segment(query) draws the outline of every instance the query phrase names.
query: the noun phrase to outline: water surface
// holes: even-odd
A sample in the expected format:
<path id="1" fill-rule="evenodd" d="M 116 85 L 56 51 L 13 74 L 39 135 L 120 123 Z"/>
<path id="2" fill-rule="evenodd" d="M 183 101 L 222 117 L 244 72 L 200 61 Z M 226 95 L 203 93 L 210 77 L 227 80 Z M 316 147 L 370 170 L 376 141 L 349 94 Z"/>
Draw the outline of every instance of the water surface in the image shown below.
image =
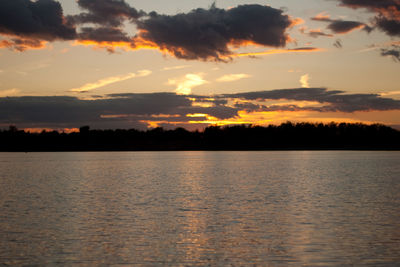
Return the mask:
<path id="1" fill-rule="evenodd" d="M 0 153 L 0 265 L 73 265 L 90 266 L 94 265 L 181 266 L 301 266 L 394 266 L 400 262 L 400 152 L 311 151 L 279 152 L 181 152 L 23 153 Z"/>

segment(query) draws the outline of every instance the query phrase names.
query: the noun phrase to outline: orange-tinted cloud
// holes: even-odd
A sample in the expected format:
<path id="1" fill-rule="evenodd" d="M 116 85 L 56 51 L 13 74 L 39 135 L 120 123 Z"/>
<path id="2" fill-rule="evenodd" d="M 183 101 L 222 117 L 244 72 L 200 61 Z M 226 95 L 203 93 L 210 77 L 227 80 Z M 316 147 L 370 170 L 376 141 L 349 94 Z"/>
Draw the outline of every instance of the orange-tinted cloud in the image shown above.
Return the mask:
<path id="1" fill-rule="evenodd" d="M 21 51 L 31 48 L 42 48 L 45 41 L 72 40 L 77 44 L 88 45 L 114 52 L 118 48 L 125 50 L 154 49 L 181 59 L 211 61 L 230 61 L 236 54 L 235 49 L 246 46 L 252 46 L 280 48 L 293 41 L 286 31 L 295 25 L 303 23 L 302 19 L 289 17 L 282 10 L 263 5 L 253 4 L 241 5 L 227 9 L 217 8 L 214 3 L 209 9 L 198 8 L 186 13 L 181 13 L 174 15 L 164 15 L 153 12 L 147 14 L 132 7 L 124 0 L 101 0 L 97 1 L 87 0 L 77 0 L 78 5 L 85 11 L 76 15 L 64 16 L 60 3 L 53 0 L 1 0 L 0 5 L 0 34 L 6 34 L 16 39 L 2 41 L 1 47 L 7 47 Z M 132 36 L 124 31 L 125 22 L 136 25 L 137 33 Z M 23 14 L 33 14 L 27 17 Z"/>
<path id="2" fill-rule="evenodd" d="M 229 46 L 239 46 L 251 44 L 272 47 L 284 47 L 289 38 L 285 31 L 295 23 L 280 10 L 268 6 L 256 5 L 242 5 L 226 10 L 217 8 L 214 4 L 208 9 L 199 8 L 185 14 L 170 15 L 162 15 L 152 12 L 148 18 L 136 21 L 139 32 L 134 39 L 134 43 L 140 46 L 144 42 L 156 47 L 162 51 L 166 51 L 178 58 L 220 61 L 225 61 L 234 55 Z"/>
<path id="3" fill-rule="evenodd" d="M 337 34 L 346 34 L 354 30 L 359 29 L 363 29 L 368 32 L 369 32 L 373 29 L 372 28 L 366 24 L 358 21 L 352 21 L 337 19 L 331 19 L 329 15 L 325 13 L 321 13 L 316 16 L 312 18 L 311 19 L 315 21 L 327 22 L 329 23 L 327 27 L 329 29 L 333 32 Z"/>
<path id="4" fill-rule="evenodd" d="M 353 8 L 353 9 L 364 8 L 372 12 L 376 13 L 374 20 L 376 26 L 387 34 L 391 36 L 400 36 L 400 0 L 339 0 L 342 6 Z"/>
<path id="5" fill-rule="evenodd" d="M 298 119 L 304 122 L 308 118 L 333 118 L 340 115 L 351 119 L 354 113 L 383 111 L 387 112 L 391 111 L 400 112 L 400 100 L 375 94 L 347 94 L 342 91 L 334 91 L 323 88 L 296 88 L 218 95 L 212 97 L 199 95 L 179 95 L 172 93 L 131 94 L 110 94 L 103 98 L 82 99 L 75 97 L 60 96 L 44 97 L 35 96 L 9 97 L 0 97 L 0 125 L 16 124 L 20 127 L 35 128 L 75 128 L 81 125 L 90 125 L 96 128 L 144 128 L 150 122 L 154 125 L 162 125 L 170 123 L 172 125 L 203 125 L 216 124 L 220 125 L 233 124 L 258 124 L 275 122 L 281 119 Z M 299 114 L 312 114 L 312 117 L 304 117 Z M 207 105 L 199 105 L 195 103 L 203 103 Z M 397 121 L 392 118 L 393 122 Z"/>
<path id="6" fill-rule="evenodd" d="M 9 48 L 9 49 L 21 52 L 32 49 L 41 49 L 46 47 L 46 41 L 45 41 L 34 39 L 10 38 L 12 39 L 4 40 L 0 40 L 0 48 Z"/>

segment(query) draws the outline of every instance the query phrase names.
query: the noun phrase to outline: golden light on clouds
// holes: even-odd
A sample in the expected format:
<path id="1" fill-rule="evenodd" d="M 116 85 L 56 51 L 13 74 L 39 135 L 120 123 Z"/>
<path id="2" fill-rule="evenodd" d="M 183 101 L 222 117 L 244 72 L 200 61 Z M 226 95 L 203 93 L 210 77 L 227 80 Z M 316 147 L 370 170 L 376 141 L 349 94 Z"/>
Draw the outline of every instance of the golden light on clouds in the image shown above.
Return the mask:
<path id="1" fill-rule="evenodd" d="M 238 74 L 228 74 L 221 77 L 216 80 L 218 82 L 231 82 L 236 81 L 242 79 L 251 77 L 251 75 L 242 73 Z"/>
<path id="2" fill-rule="evenodd" d="M 309 82 L 310 77 L 309 74 L 306 74 L 301 76 L 299 81 L 301 85 L 301 87 L 305 88 L 309 88 L 310 87 Z"/>
<path id="3" fill-rule="evenodd" d="M 192 88 L 205 84 L 207 81 L 203 79 L 204 74 L 202 73 L 190 73 L 183 76 L 185 77 L 174 79 L 168 79 L 168 85 L 175 85 L 176 87 L 175 92 L 180 95 L 188 95 L 192 93 Z"/>
<path id="4" fill-rule="evenodd" d="M 77 40 L 72 43 L 73 46 L 83 45 L 84 46 L 91 46 L 96 49 L 105 49 L 109 51 L 110 52 L 114 52 L 116 48 L 118 48 L 126 51 L 128 50 L 132 50 L 131 43 L 129 42 L 104 42 L 106 41 L 101 42 L 90 40 Z"/>
<path id="5" fill-rule="evenodd" d="M 163 71 L 176 70 L 187 68 L 191 66 L 189 65 L 178 65 L 176 66 L 169 67 L 165 67 L 161 70 Z"/>
<path id="6" fill-rule="evenodd" d="M 9 49 L 17 51 L 22 52 L 26 50 L 37 49 L 42 49 L 46 47 L 47 43 L 48 42 L 43 40 L 29 39 L 23 39 L 16 37 L 15 39 L 9 40 L 0 40 L 0 49 L 3 48 L 9 48 Z M 2 34 L 0 34 L 0 36 L 6 36 L 8 35 Z"/>
<path id="7" fill-rule="evenodd" d="M 209 115 L 207 114 L 199 113 L 196 113 L 192 114 L 186 114 L 186 117 L 194 117 L 192 118 L 201 117 L 206 117 Z"/>

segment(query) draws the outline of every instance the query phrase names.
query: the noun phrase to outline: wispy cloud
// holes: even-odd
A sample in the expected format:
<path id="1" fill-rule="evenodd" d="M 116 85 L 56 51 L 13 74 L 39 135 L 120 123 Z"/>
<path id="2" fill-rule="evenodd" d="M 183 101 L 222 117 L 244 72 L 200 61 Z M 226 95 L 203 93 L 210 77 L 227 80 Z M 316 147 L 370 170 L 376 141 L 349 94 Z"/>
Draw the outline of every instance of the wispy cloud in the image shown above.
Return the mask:
<path id="1" fill-rule="evenodd" d="M 307 31 L 308 29 L 305 25 L 303 28 L 302 26 L 299 30 L 301 33 L 309 36 L 314 38 L 323 37 L 333 37 L 333 35 L 332 34 L 328 34 L 324 32 L 320 29 L 309 29 L 308 33 Z"/>
<path id="2" fill-rule="evenodd" d="M 299 82 L 300 80 L 300 83 L 303 88 L 308 88 L 310 87 L 309 82 L 310 77 L 309 74 L 306 74 L 301 76 Z"/>
<path id="3" fill-rule="evenodd" d="M 0 97 L 15 96 L 19 94 L 20 90 L 16 88 L 12 88 L 14 89 L 4 90 L 0 91 Z"/>
<path id="4" fill-rule="evenodd" d="M 177 79 L 169 79 L 168 82 L 169 85 L 175 85 L 176 87 L 175 92 L 178 94 L 182 95 L 186 95 L 191 94 L 193 86 L 194 87 L 199 86 L 204 84 L 208 82 L 207 81 L 203 79 L 204 74 L 202 73 L 198 73 L 196 74 L 186 74 L 183 78 Z"/>
<path id="5" fill-rule="evenodd" d="M 242 79 L 251 77 L 252 76 L 248 74 L 244 74 L 243 73 L 239 74 L 228 74 L 221 77 L 217 79 L 217 82 L 231 82 L 236 81 Z"/>
<path id="6" fill-rule="evenodd" d="M 136 76 L 137 77 L 145 77 L 150 75 L 151 73 L 152 75 L 152 71 L 148 70 L 139 70 Z"/>
<path id="7" fill-rule="evenodd" d="M 75 92 L 80 92 L 78 93 L 86 92 L 99 88 L 103 87 L 107 85 L 123 81 L 137 77 L 144 77 L 150 75 L 152 72 L 149 70 L 141 70 L 136 73 L 129 73 L 125 75 L 114 76 L 105 78 L 92 83 L 88 83 L 83 85 L 83 86 L 77 88 L 73 88 L 68 91 Z"/>
<path id="8" fill-rule="evenodd" d="M 245 56 L 251 57 L 262 56 L 278 54 L 295 53 L 301 53 L 316 52 L 320 52 L 325 50 L 319 48 L 313 47 L 299 47 L 301 48 L 285 49 L 273 49 L 265 51 L 259 52 L 254 52 L 242 53 L 231 55 L 231 57 L 247 57 Z"/>
<path id="9" fill-rule="evenodd" d="M 161 70 L 165 71 L 174 70 L 182 69 L 190 67 L 190 65 L 177 65 L 179 66 L 166 67 Z"/>

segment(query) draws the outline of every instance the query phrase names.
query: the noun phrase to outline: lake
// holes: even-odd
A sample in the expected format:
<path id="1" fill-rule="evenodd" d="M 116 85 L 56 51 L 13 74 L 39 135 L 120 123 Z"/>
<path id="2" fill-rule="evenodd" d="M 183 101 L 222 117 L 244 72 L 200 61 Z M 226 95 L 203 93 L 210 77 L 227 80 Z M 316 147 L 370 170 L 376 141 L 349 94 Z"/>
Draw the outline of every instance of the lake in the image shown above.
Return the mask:
<path id="1" fill-rule="evenodd" d="M 124 152 L 0 153 L 0 266 L 17 265 L 141 266 L 394 266 L 400 264 L 400 152 L 370 151 L 262 151 L 258 152 Z"/>

